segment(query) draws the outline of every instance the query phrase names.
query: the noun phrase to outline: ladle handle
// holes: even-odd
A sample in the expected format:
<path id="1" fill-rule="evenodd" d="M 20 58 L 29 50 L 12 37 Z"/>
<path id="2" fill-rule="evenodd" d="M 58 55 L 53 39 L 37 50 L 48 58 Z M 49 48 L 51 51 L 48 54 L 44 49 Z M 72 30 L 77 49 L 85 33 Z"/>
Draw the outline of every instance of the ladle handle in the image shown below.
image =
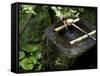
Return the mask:
<path id="1" fill-rule="evenodd" d="M 94 40 L 97 40 L 92 36 L 90 35 L 85 31 L 76 25 L 74 24 L 72 24 L 73 26 L 85 34 L 89 37 Z"/>
<path id="2" fill-rule="evenodd" d="M 75 23 L 79 21 L 81 19 L 78 18 L 74 20 L 73 19 L 73 23 Z"/>
<path id="3" fill-rule="evenodd" d="M 63 25 L 54 29 L 56 32 L 57 32 L 65 28 L 67 26 Z"/>

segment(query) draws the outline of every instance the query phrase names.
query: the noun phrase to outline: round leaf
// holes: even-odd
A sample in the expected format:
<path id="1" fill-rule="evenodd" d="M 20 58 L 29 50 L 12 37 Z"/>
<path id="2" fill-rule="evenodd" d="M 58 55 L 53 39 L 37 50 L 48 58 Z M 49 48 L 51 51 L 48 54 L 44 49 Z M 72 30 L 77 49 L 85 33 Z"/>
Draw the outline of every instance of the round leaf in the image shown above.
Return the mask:
<path id="1" fill-rule="evenodd" d="M 39 52 L 37 52 L 34 54 L 33 54 L 36 59 L 41 59 L 42 56 L 40 55 L 42 55 L 41 52 L 37 51 Z"/>
<path id="2" fill-rule="evenodd" d="M 25 53 L 23 51 L 19 51 L 19 60 L 20 60 L 25 57 Z"/>
<path id="3" fill-rule="evenodd" d="M 37 61 L 34 57 L 30 57 L 28 58 L 24 58 L 21 62 L 20 64 L 23 69 L 26 70 L 31 70 L 35 67 L 34 66 L 37 62 Z"/>

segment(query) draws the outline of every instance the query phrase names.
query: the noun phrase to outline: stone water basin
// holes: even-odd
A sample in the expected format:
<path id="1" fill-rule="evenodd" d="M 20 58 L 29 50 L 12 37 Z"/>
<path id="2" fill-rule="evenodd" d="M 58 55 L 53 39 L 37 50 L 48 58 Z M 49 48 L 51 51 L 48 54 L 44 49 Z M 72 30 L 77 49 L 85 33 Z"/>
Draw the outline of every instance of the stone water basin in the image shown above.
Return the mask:
<path id="1" fill-rule="evenodd" d="M 68 29 L 67 31 L 65 27 L 63 30 L 62 30 L 58 32 L 54 31 L 54 29 L 58 27 L 63 25 L 64 24 L 60 21 L 58 21 L 56 22 L 50 26 L 45 30 L 45 33 L 47 37 L 54 46 L 56 46 L 56 47 L 59 51 L 57 52 L 64 52 L 65 55 L 68 55 L 69 59 L 73 59 L 74 57 L 74 59 L 79 57 L 83 55 L 88 52 L 88 50 L 96 49 L 93 51 L 95 52 L 97 51 L 96 48 L 96 41 L 95 41 L 90 38 L 89 37 L 79 42 L 72 45 L 70 44 L 70 40 L 71 41 L 81 36 L 85 35 L 85 34 L 74 27 L 72 26 L 68 28 Z M 80 19 L 80 21 L 75 23 L 75 24 L 84 30 L 89 33 L 94 30 L 96 30 L 96 25 L 93 25 L 87 21 L 83 19 Z M 96 35 L 96 34 L 92 36 L 96 38 Z M 72 65 L 75 66 L 77 65 Z"/>

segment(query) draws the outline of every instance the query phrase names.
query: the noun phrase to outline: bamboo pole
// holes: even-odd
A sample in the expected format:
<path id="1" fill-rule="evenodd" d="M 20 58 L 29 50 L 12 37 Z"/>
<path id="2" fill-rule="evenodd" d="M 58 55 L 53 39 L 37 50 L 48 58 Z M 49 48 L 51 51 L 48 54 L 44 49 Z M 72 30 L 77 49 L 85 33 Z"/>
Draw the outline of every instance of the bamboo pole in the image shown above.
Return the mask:
<path id="1" fill-rule="evenodd" d="M 71 46 L 72 45 L 81 41 L 89 37 L 87 36 L 90 35 L 88 36 L 91 36 L 95 34 L 96 32 L 96 30 L 95 30 L 89 33 L 87 34 L 89 35 L 86 35 L 84 35 L 74 40 L 70 41 Z"/>
<path id="2" fill-rule="evenodd" d="M 66 25 L 71 25 L 71 24 L 79 21 L 81 19 L 78 18 L 74 20 L 72 19 L 68 19 L 63 21 L 64 25 L 61 26 L 54 29 L 56 32 L 57 32 L 65 28 L 66 27 L 68 26 Z"/>
<path id="3" fill-rule="evenodd" d="M 65 28 L 66 26 L 67 25 L 63 25 L 59 27 L 58 27 L 55 29 L 53 29 L 57 32 Z"/>
<path id="4" fill-rule="evenodd" d="M 91 36 L 85 31 L 76 25 L 72 23 L 73 26 L 85 34 L 91 38 L 91 39 L 96 40 L 95 38 Z"/>

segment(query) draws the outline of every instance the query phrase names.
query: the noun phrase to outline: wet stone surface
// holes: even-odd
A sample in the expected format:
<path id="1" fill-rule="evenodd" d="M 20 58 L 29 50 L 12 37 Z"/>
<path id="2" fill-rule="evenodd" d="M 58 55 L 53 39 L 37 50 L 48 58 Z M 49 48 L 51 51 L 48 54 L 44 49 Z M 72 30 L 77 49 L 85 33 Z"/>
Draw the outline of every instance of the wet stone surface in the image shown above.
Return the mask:
<path id="1" fill-rule="evenodd" d="M 58 54 L 56 53 L 62 53 L 61 56 L 63 53 L 63 56 L 67 56 L 65 57 L 66 59 L 64 60 L 68 59 L 70 60 L 66 63 L 65 61 L 64 65 L 65 64 L 64 68 L 65 66 L 65 69 L 70 69 L 69 66 L 75 66 L 78 64 L 75 64 L 75 60 L 76 61 L 78 57 L 82 56 L 84 53 L 88 52 L 88 50 L 89 50 L 95 46 L 96 46 L 96 41 L 94 41 L 90 38 L 89 37 L 84 40 L 77 43 L 73 45 L 72 45 L 69 43 L 70 41 L 75 39 L 79 37 L 84 35 L 85 34 L 81 32 L 74 27 L 72 27 L 72 26 L 67 29 L 69 30 L 66 30 L 66 28 L 58 32 L 55 32 L 54 29 L 55 28 L 60 26 L 64 24 L 63 23 L 59 21 L 57 22 L 56 22 L 45 30 L 45 34 L 49 41 L 49 43 L 53 43 L 51 44 L 55 46 L 56 47 L 51 47 L 53 51 L 52 51 L 53 53 L 56 49 L 57 51 L 54 53 Z M 95 27 L 97 26 L 91 24 L 90 26 L 90 23 L 84 20 L 82 20 L 76 23 L 77 27 L 78 26 L 89 33 L 90 32 L 96 29 Z M 61 55 L 60 54 L 57 55 L 59 56 Z M 94 37 L 96 37 L 95 35 Z M 49 51 L 48 52 L 49 54 Z"/>

